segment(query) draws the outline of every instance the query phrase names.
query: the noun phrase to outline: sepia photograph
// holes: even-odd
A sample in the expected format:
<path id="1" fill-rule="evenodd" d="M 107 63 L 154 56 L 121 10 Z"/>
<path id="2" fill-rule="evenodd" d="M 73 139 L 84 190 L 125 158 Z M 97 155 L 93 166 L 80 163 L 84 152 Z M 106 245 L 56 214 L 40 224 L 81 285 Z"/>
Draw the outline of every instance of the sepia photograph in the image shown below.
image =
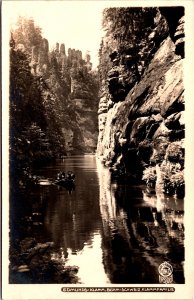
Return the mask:
<path id="1" fill-rule="evenodd" d="M 194 162 L 186 159 L 189 140 L 187 131 L 194 127 L 185 125 L 191 113 L 188 103 L 188 82 L 185 78 L 187 57 L 186 36 L 188 8 L 182 1 L 148 1 L 148 5 L 139 1 L 2 1 L 2 122 L 3 126 L 2 177 L 2 211 L 3 253 L 2 257 L 3 299 L 91 299 L 114 299 L 119 296 L 123 299 L 155 299 L 164 297 L 168 299 L 191 299 L 194 293 L 191 282 L 193 258 L 188 242 L 193 238 L 191 225 L 193 204 L 189 204 L 192 199 L 191 193 L 187 192 L 186 177 L 188 173 L 188 187 L 191 181 L 190 172 L 186 170 Z M 187 72 L 186 79 L 191 75 Z M 181 297 L 179 290 L 184 292 Z"/>

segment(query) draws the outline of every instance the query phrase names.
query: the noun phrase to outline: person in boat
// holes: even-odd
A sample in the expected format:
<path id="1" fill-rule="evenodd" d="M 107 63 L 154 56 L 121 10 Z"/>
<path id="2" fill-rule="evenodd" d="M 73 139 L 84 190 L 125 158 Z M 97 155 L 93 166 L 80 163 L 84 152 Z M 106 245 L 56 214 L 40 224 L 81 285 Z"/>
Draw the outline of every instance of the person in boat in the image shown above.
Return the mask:
<path id="1" fill-rule="evenodd" d="M 64 171 L 61 173 L 61 178 L 64 179 L 66 178 L 66 175 Z"/>
<path id="2" fill-rule="evenodd" d="M 68 171 L 67 175 L 67 179 L 70 180 L 74 180 L 75 179 L 75 175 L 72 171 Z"/>
<path id="3" fill-rule="evenodd" d="M 75 179 L 75 175 L 72 171 L 71 173 L 71 179 L 74 180 Z"/>
<path id="4" fill-rule="evenodd" d="M 60 171 L 57 175 L 57 180 L 60 180 L 65 179 L 65 175 L 66 176 L 64 171 L 62 172 Z"/>
<path id="5" fill-rule="evenodd" d="M 57 173 L 57 180 L 60 180 L 61 174 L 61 172 Z"/>

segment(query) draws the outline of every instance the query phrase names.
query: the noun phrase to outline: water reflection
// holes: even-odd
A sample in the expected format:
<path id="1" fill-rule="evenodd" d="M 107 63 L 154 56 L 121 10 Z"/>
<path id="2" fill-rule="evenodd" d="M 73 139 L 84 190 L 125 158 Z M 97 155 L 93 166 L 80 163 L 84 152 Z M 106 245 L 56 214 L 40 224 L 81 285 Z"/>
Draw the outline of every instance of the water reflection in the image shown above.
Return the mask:
<path id="1" fill-rule="evenodd" d="M 183 214 L 183 200 L 171 197 L 167 197 L 161 193 L 155 194 L 151 191 L 147 191 L 144 186 L 130 186 L 113 183 L 111 184 L 109 171 L 98 162 L 98 168 L 100 188 L 100 207 L 103 223 L 103 252 L 105 269 L 112 283 L 159 283 L 158 267 L 162 262 L 167 261 L 172 265 L 174 271 L 173 273 L 174 283 L 184 283 L 183 267 L 184 255 L 184 248 L 183 241 L 184 237 Z"/>
<path id="2" fill-rule="evenodd" d="M 101 243 L 102 238 L 101 233 L 102 223 L 99 205 L 99 186 L 95 160 L 95 156 L 80 156 L 67 158 L 63 161 L 59 160 L 56 166 L 52 166 L 44 169 L 40 175 L 44 175 L 44 177 L 53 177 L 61 170 L 67 171 L 72 170 L 76 175 L 76 184 L 75 189 L 70 193 L 65 188 L 61 188 L 57 186 L 49 186 L 49 194 L 45 194 L 45 187 L 42 187 L 44 192 L 41 197 L 47 199 L 47 204 L 44 222 L 44 238 L 51 239 L 55 244 L 55 249 L 52 258 L 60 261 L 62 265 L 74 266 L 78 266 L 78 283 L 93 284 L 103 284 L 109 281 L 107 276 L 104 270 Z"/>
<path id="3" fill-rule="evenodd" d="M 102 285 L 106 283 L 109 283 L 109 280 L 105 273 L 103 264 L 102 263 L 103 260 L 101 248 L 101 240 L 102 240 L 100 232 L 95 232 L 89 243 L 85 243 L 84 248 L 80 251 L 76 253 L 76 256 L 72 251 L 71 249 L 68 249 L 68 255 L 67 264 L 71 265 L 75 265 L 79 266 L 79 270 L 78 275 L 80 279 L 79 283 L 84 283 L 90 285 Z"/>
<path id="4" fill-rule="evenodd" d="M 183 200 L 171 197 L 167 197 L 161 193 L 155 194 L 151 191 L 146 190 L 144 185 L 124 185 L 111 182 L 109 172 L 97 159 L 97 167 L 95 156 L 78 156 L 60 160 L 54 165 L 41 169 L 39 175 L 48 178 L 54 178 L 61 169 L 65 171 L 72 170 L 76 175 L 76 187 L 70 194 L 65 188 L 61 188 L 55 185 L 45 186 L 40 186 L 38 190 L 32 192 L 32 213 L 39 213 L 42 218 L 38 221 L 43 225 L 33 227 L 33 233 L 39 242 L 53 241 L 55 246 L 51 259 L 60 261 L 62 266 L 78 266 L 78 283 L 83 283 L 89 285 L 102 285 L 108 283 L 159 283 L 158 267 L 162 262 L 167 261 L 172 265 L 174 283 L 184 283 L 183 263 L 184 259 L 184 241 Z"/>

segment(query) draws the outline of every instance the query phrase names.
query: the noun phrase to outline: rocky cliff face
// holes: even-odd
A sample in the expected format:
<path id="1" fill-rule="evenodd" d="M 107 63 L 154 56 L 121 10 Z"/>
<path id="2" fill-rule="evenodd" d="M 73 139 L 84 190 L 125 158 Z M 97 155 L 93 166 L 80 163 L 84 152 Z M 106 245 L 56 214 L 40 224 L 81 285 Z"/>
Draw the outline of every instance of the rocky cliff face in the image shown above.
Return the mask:
<path id="1" fill-rule="evenodd" d="M 65 45 L 57 43 L 55 49 L 49 53 L 49 45 L 47 39 L 42 39 L 40 44 L 32 47 L 31 58 L 31 72 L 36 76 L 40 76 L 45 80 L 47 85 L 59 100 L 59 104 L 63 115 L 61 120 L 62 132 L 64 136 L 65 144 L 65 149 L 67 153 L 79 153 L 95 151 L 97 143 L 97 139 L 98 133 L 97 128 L 98 126 L 97 121 L 98 89 L 97 76 L 92 70 L 92 65 L 90 61 L 90 56 L 87 54 L 85 59 L 82 58 L 82 53 L 81 51 L 69 48 L 66 56 Z"/>
<path id="2" fill-rule="evenodd" d="M 140 178 L 144 171 L 144 179 L 149 182 L 153 181 L 157 186 L 170 191 L 170 187 L 174 186 L 178 190 L 177 181 L 183 182 L 184 156 L 184 91 L 183 74 L 184 52 L 184 9 L 180 7 L 167 8 L 115 8 L 107 9 L 104 13 L 104 25 L 107 33 L 103 39 L 100 51 L 100 67 L 102 87 L 99 108 L 99 120 L 98 155 L 102 161 L 114 171 L 123 173 L 132 174 Z"/>

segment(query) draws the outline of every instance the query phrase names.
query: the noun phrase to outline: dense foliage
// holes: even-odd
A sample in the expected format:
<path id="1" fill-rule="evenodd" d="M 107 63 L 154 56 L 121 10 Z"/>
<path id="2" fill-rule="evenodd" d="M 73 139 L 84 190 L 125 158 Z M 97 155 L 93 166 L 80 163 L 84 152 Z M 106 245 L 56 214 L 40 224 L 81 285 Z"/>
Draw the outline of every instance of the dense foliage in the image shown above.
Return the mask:
<path id="1" fill-rule="evenodd" d="M 153 18 L 151 16 L 157 12 L 155 8 L 126 8 L 122 7 L 120 8 L 108 8 L 103 11 L 103 17 L 102 26 L 105 31 L 105 37 L 102 41 L 99 53 L 100 60 L 99 69 L 101 79 L 106 79 L 108 70 L 112 67 L 110 55 L 116 53 L 125 53 L 133 56 L 133 60 L 138 60 L 141 55 L 142 47 L 142 43 L 149 34 L 154 26 Z M 151 50 L 150 53 L 151 56 Z"/>
<path id="2" fill-rule="evenodd" d="M 13 40 L 12 40 L 10 52 L 10 155 L 11 179 L 14 175 L 20 177 L 22 170 L 26 167 L 31 165 L 35 158 L 39 149 L 34 152 L 35 143 L 34 136 L 38 136 L 41 143 L 43 143 L 46 129 L 46 119 L 44 113 L 40 87 L 37 79 L 33 77 L 30 71 L 29 64 L 26 53 L 20 50 L 15 50 Z"/>

